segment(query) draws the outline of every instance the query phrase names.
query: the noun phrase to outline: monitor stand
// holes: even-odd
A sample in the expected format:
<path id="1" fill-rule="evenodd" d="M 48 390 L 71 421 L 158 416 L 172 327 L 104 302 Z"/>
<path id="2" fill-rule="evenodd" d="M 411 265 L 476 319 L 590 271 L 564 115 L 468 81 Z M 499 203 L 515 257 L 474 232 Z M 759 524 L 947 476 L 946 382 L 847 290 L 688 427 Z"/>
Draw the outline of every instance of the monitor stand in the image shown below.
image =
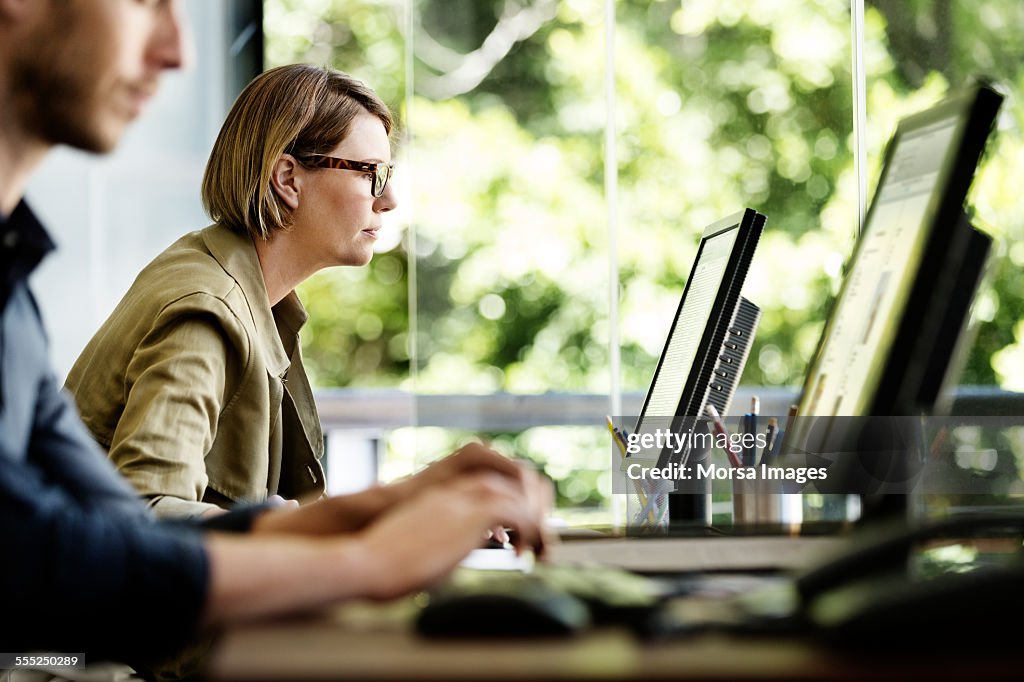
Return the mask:
<path id="1" fill-rule="evenodd" d="M 669 495 L 669 518 L 671 526 L 690 527 L 710 527 L 712 523 L 711 503 L 712 499 L 710 479 L 703 479 L 699 481 L 694 480 L 677 483 L 676 492 Z M 710 458 L 710 450 L 692 451 L 687 461 L 687 466 L 695 467 L 699 463 L 706 465 Z"/>

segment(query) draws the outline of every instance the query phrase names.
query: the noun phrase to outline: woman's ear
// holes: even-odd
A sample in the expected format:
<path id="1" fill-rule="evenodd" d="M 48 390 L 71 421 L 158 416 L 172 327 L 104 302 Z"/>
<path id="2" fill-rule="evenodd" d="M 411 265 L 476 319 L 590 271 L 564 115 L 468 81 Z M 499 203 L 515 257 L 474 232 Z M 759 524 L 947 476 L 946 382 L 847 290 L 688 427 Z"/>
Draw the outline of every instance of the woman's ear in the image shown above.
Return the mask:
<path id="1" fill-rule="evenodd" d="M 301 167 L 297 161 L 292 155 L 285 153 L 280 156 L 273 166 L 270 179 L 271 186 L 282 202 L 290 209 L 295 211 L 299 204 L 299 187 L 301 183 L 298 176 Z"/>

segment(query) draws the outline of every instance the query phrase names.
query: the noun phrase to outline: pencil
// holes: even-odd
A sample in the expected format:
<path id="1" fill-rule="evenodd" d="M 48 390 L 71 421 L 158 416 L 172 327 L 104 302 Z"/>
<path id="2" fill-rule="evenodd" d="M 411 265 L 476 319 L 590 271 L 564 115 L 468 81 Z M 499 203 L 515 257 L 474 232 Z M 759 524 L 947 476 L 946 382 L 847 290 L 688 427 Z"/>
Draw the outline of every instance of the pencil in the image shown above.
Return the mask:
<path id="1" fill-rule="evenodd" d="M 725 449 L 731 464 L 735 467 L 741 467 L 742 463 L 741 456 L 736 451 L 732 442 L 730 441 L 728 432 L 717 410 L 712 403 L 708 403 L 705 408 L 705 411 L 712 421 L 715 431 L 726 439 L 726 445 Z"/>
<path id="2" fill-rule="evenodd" d="M 786 431 L 790 431 L 793 423 L 794 418 L 796 417 L 798 411 L 798 407 L 796 404 L 792 404 L 789 409 L 787 419 L 784 430 Z"/>
<path id="3" fill-rule="evenodd" d="M 616 427 L 610 415 L 606 415 L 606 425 L 622 457 L 628 458 L 627 444 L 626 440 Z M 647 506 L 647 498 L 640 480 L 633 479 L 635 490 L 642 508 Z M 655 521 L 654 513 L 652 509 L 647 515 L 648 522 L 652 525 Z"/>

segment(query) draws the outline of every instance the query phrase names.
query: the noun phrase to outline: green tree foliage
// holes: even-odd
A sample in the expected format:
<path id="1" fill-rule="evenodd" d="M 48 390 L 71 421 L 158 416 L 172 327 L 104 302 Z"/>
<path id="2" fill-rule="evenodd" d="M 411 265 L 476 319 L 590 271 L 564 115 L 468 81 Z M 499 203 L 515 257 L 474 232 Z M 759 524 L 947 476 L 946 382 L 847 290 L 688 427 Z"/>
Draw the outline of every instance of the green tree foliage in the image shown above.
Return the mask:
<path id="1" fill-rule="evenodd" d="M 617 187 L 615 256 L 618 262 L 622 383 L 627 391 L 647 386 L 704 225 L 749 205 L 769 217 L 744 293 L 765 311 L 743 382 L 758 385 L 799 385 L 856 234 L 857 199 L 853 159 L 849 0 L 621 0 L 615 4 L 615 110 L 607 110 L 604 4 L 590 0 L 267 0 L 265 29 L 269 64 L 303 61 L 326 63 L 364 78 L 399 112 L 403 123 L 395 142 L 401 205 L 390 224 L 391 240 L 367 268 L 325 271 L 302 287 L 312 320 L 303 345 L 318 386 L 400 385 L 421 392 L 606 392 L 609 388 L 609 206 L 606 193 L 605 130 L 614 121 Z M 874 179 L 886 140 L 899 117 L 936 101 L 975 72 L 996 75 L 1015 93 L 1023 83 L 1024 4 L 1011 0 L 869 0 L 866 16 L 869 176 Z M 1014 175 L 1021 161 L 1021 105 L 1011 99 L 996 143 L 971 194 L 979 222 L 998 238 L 998 257 L 976 307 L 981 326 L 964 381 L 1024 388 L 1024 280 L 1017 276 L 1024 254 Z M 539 435 L 505 439 L 505 445 L 536 453 Z M 578 447 L 592 449 L 592 436 L 578 436 Z"/>

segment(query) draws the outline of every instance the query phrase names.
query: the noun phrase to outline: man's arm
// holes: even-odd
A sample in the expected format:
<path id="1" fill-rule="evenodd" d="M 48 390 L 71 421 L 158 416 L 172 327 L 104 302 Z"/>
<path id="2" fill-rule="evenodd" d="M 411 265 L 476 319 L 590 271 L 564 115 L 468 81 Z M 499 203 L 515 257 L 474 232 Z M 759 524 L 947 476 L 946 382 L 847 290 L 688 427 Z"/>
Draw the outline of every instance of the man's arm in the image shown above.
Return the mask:
<path id="1" fill-rule="evenodd" d="M 86 651 L 91 659 L 138 660 L 173 652 L 192 635 L 207 593 L 208 563 L 200 533 L 164 526 L 150 520 L 144 513 L 129 513 L 104 504 L 87 505 L 46 479 L 40 470 L 7 458 L 0 461 L 0 545 L 5 559 L 0 562 L 0 591 L 4 596 L 3 617 L 0 621 L 0 641 L 13 650 Z M 78 453 L 84 457 L 100 455 L 88 451 Z"/>
<path id="2" fill-rule="evenodd" d="M 468 475 L 448 486 L 436 486 L 398 506 L 355 535 L 316 537 L 273 534 L 242 536 L 209 535 L 206 546 L 210 562 L 210 590 L 202 621 L 207 625 L 218 625 L 247 619 L 314 609 L 351 598 L 391 599 L 426 587 L 451 571 L 470 551 L 478 547 L 486 531 L 497 523 L 515 527 L 525 547 L 542 548 L 543 520 L 528 508 L 521 490 L 508 478 L 491 473 Z"/>

